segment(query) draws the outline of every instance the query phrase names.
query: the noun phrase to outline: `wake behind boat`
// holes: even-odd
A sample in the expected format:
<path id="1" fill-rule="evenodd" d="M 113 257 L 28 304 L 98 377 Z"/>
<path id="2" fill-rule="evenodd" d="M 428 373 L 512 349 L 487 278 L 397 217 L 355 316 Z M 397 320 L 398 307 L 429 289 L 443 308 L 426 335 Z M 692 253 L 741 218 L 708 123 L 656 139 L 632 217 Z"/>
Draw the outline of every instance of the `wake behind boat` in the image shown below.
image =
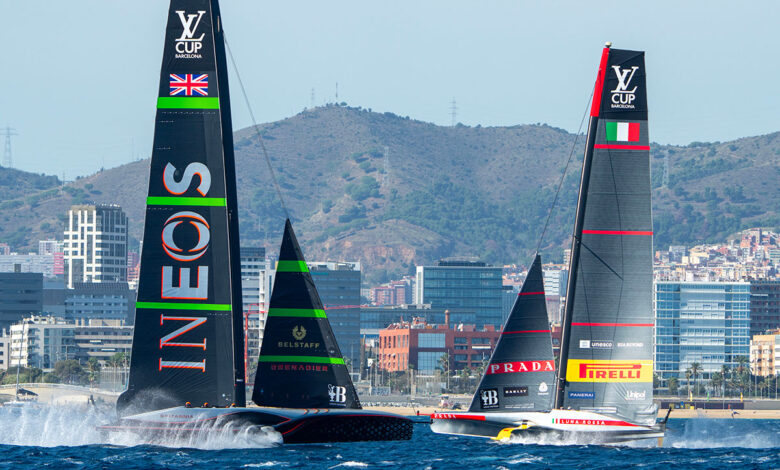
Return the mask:
<path id="1" fill-rule="evenodd" d="M 253 397 L 260 408 L 246 407 L 243 347 L 243 323 L 236 182 L 224 38 L 217 0 L 171 0 L 160 83 L 144 232 L 144 240 L 128 388 L 117 400 L 118 421 L 98 428 L 107 432 L 133 432 L 153 442 L 161 438 L 209 432 L 244 432 L 260 434 L 276 431 L 289 443 L 410 439 L 413 422 L 397 415 L 363 411 L 288 219 L 286 224 Z"/>
<path id="2" fill-rule="evenodd" d="M 652 356 L 652 223 L 644 52 L 610 49 L 609 43 L 603 50 L 593 98 L 574 229 L 558 371 L 549 408 L 545 410 L 537 402 L 529 413 L 500 408 L 515 406 L 514 389 L 523 386 L 523 393 L 533 393 L 525 372 L 507 374 L 512 380 L 502 383 L 493 382 L 491 374 L 497 360 L 525 362 L 547 352 L 548 346 L 518 346 L 512 359 L 505 358 L 502 346 L 518 317 L 536 315 L 531 305 L 523 307 L 518 299 L 475 397 L 483 400 L 482 410 L 477 410 L 473 404 L 468 413 L 438 413 L 433 415 L 432 429 L 437 432 L 504 438 L 514 434 L 551 433 L 581 438 L 588 442 L 615 442 L 664 437 L 665 421 L 656 425 L 657 409 L 652 400 L 653 361 Z M 537 258 L 529 273 L 520 296 L 527 291 L 526 283 L 540 283 L 541 271 L 536 268 Z M 528 329 L 547 329 L 546 318 L 544 326 L 540 323 Z M 485 397 L 490 397 L 490 410 L 485 410 Z"/>

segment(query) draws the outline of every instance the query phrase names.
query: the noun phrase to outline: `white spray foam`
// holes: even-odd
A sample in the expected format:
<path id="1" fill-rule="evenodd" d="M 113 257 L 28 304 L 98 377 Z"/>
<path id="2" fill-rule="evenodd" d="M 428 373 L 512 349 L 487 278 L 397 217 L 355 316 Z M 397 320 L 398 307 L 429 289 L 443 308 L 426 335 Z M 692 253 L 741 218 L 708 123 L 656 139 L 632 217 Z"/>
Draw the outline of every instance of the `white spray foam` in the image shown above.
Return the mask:
<path id="1" fill-rule="evenodd" d="M 114 421 L 113 413 L 97 411 L 94 407 L 74 406 L 43 406 L 31 405 L 14 408 L 0 408 L 0 444 L 47 447 L 64 446 L 103 445 L 131 446 L 149 444 L 177 448 L 186 447 L 204 449 L 252 448 L 271 447 L 282 442 L 282 436 L 270 427 L 248 426 L 239 428 L 228 426 L 217 428 L 205 428 L 195 433 L 182 433 L 154 439 L 128 432 L 118 433 L 107 433 L 99 431 L 96 427 Z"/>

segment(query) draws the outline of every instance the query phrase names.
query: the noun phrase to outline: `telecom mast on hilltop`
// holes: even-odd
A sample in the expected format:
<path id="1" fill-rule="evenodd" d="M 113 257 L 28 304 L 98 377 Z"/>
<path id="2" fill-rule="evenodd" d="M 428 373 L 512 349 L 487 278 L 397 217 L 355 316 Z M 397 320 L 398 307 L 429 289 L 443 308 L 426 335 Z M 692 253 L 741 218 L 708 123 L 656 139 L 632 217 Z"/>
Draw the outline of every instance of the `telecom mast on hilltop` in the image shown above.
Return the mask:
<path id="1" fill-rule="evenodd" d="M 12 168 L 13 164 L 11 142 L 11 137 L 18 135 L 12 127 L 11 129 L 9 125 L 4 130 L 5 140 L 4 155 L 3 162 L 3 166 L 8 168 Z"/>

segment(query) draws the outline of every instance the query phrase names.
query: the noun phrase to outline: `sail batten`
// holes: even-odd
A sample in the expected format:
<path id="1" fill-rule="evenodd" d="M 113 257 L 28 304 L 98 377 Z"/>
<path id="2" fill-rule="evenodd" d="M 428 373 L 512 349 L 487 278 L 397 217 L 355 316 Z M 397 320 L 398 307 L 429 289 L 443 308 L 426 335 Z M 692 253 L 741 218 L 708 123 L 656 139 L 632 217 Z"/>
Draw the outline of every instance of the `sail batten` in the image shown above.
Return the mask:
<path id="1" fill-rule="evenodd" d="M 539 411 L 549 410 L 552 406 L 555 371 L 551 339 L 551 332 L 547 313 L 541 266 L 541 258 L 537 255 L 534 260 L 503 329 L 468 411 L 475 412 Z"/>
<path id="2" fill-rule="evenodd" d="M 157 103 L 153 151 L 151 161 L 129 382 L 117 405 L 122 414 L 160 409 L 185 404 L 217 406 L 245 405 L 243 354 L 243 322 L 240 278 L 237 199 L 226 62 L 222 32 L 218 26 L 220 14 L 216 0 L 172 0 L 169 7 Z"/>
<path id="3" fill-rule="evenodd" d="M 572 244 L 572 252 L 564 318 L 560 366 L 555 406 L 620 416 L 632 422 L 650 422 L 652 414 L 652 235 L 648 132 L 644 56 L 643 52 L 605 48 L 602 54 L 591 113 Z"/>

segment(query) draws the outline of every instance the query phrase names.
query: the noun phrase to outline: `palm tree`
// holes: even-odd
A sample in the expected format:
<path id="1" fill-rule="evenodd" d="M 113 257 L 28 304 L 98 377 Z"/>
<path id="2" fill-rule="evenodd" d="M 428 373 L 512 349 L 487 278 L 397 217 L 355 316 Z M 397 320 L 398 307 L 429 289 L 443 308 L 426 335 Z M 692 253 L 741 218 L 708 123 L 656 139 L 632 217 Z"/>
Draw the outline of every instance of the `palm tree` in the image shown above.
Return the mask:
<path id="1" fill-rule="evenodd" d="M 672 394 L 677 395 L 678 391 L 678 379 L 675 377 L 671 377 L 668 381 L 668 386 L 670 395 Z"/>
<path id="2" fill-rule="evenodd" d="M 700 395 L 700 392 L 697 379 L 702 370 L 702 368 L 701 364 L 697 362 L 693 362 L 690 367 L 691 373 L 693 375 L 695 387 L 696 387 L 696 396 Z"/>
<path id="3" fill-rule="evenodd" d="M 727 382 L 726 378 L 730 371 L 729 367 L 728 366 L 724 364 L 721 368 L 721 375 L 723 380 L 723 384 L 722 385 L 723 389 L 722 396 L 725 397 L 726 395 L 726 386 Z"/>
<path id="4" fill-rule="evenodd" d="M 724 380 L 723 375 L 719 372 L 714 372 L 711 377 L 710 381 L 710 385 L 713 389 L 714 390 L 720 390 L 724 382 Z"/>
<path id="5" fill-rule="evenodd" d="M 691 385 L 690 381 L 692 374 L 693 376 L 691 368 L 687 368 L 685 372 L 687 388 L 688 390 L 688 395 L 691 396 Z"/>
<path id="6" fill-rule="evenodd" d="M 750 381 L 748 374 L 747 375 L 748 369 L 745 364 L 749 364 L 749 358 L 745 356 L 739 356 L 735 358 L 735 359 L 738 364 L 736 372 L 737 372 L 737 377 L 739 389 L 741 394 L 743 393 L 745 383 L 746 381 L 749 387 Z"/>

